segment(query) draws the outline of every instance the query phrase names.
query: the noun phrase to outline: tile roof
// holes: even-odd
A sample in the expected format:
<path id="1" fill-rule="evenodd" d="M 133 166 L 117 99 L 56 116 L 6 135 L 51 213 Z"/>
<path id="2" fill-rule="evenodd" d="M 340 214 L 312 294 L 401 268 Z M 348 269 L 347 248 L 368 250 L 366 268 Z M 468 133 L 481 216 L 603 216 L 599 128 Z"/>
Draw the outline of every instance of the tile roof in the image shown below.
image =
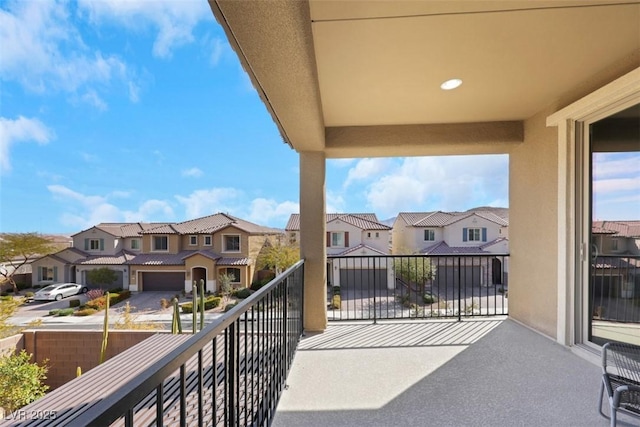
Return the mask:
<path id="1" fill-rule="evenodd" d="M 337 254 L 332 255 L 328 255 L 328 257 L 337 256 L 343 256 L 351 254 L 361 249 L 366 249 L 379 254 L 382 255 L 388 255 L 388 254 L 370 246 L 364 244 L 360 244 L 354 247 L 350 248 L 349 248 L 344 251 Z"/>
<path id="2" fill-rule="evenodd" d="M 416 213 L 406 212 L 400 213 L 398 216 L 402 218 L 408 225 L 415 227 L 443 227 L 473 216 L 477 216 L 502 226 L 508 226 L 508 215 L 498 209 L 504 210 L 506 208 L 493 208 L 493 210 L 482 210 L 476 209 L 465 212 L 445 212 L 441 211 Z M 501 214 L 500 216 L 496 212 Z"/>
<path id="3" fill-rule="evenodd" d="M 201 251 L 185 250 L 175 254 L 157 253 L 138 254 L 131 260 L 127 262 L 127 264 L 136 265 L 154 265 L 158 266 L 163 265 L 185 265 L 185 259 L 197 252 L 201 254 L 209 251 Z M 220 258 L 217 254 L 211 252 L 210 258 L 215 259 Z"/>
<path id="4" fill-rule="evenodd" d="M 485 251 L 480 247 L 451 247 L 444 241 L 439 243 L 423 249 L 420 253 L 428 255 L 486 255 L 484 254 L 490 255 L 490 253 Z"/>
<path id="5" fill-rule="evenodd" d="M 78 260 L 75 264 L 86 265 L 121 265 L 126 264 L 130 261 L 134 259 L 136 255 L 130 252 L 126 251 L 120 251 L 118 254 L 105 256 L 103 255 L 89 256 L 83 260 Z"/>
<path id="6" fill-rule="evenodd" d="M 327 223 L 338 219 L 348 223 L 364 230 L 390 230 L 390 227 L 380 222 L 375 214 L 371 213 L 330 213 L 326 215 Z M 289 219 L 285 229 L 287 231 L 300 231 L 300 214 L 292 214 Z"/>
<path id="7" fill-rule="evenodd" d="M 611 234 L 617 236 L 635 238 L 640 237 L 640 220 L 632 220 L 628 221 L 593 221 L 592 226 L 592 233 L 599 234 Z"/>
<path id="8" fill-rule="evenodd" d="M 625 258 L 620 256 L 610 257 L 605 257 L 598 256 L 596 259 L 595 267 L 599 269 L 618 269 L 629 272 L 631 268 L 635 269 L 640 267 L 640 259 L 634 258 Z"/>
<path id="9" fill-rule="evenodd" d="M 266 227 L 223 213 L 218 213 L 211 215 L 173 224 L 165 224 L 158 227 L 152 227 L 142 231 L 142 234 L 211 234 L 228 227 L 233 226 L 241 230 L 254 234 L 269 234 L 280 233 L 281 231 L 277 229 Z"/>
<path id="10" fill-rule="evenodd" d="M 504 237 L 500 237 L 493 240 L 480 246 L 478 246 L 482 249 L 484 249 L 499 243 L 504 241 L 508 241 L 508 239 Z"/>
<path id="11" fill-rule="evenodd" d="M 217 261 L 217 265 L 222 266 L 241 266 L 247 265 L 251 264 L 249 258 L 221 258 Z"/>

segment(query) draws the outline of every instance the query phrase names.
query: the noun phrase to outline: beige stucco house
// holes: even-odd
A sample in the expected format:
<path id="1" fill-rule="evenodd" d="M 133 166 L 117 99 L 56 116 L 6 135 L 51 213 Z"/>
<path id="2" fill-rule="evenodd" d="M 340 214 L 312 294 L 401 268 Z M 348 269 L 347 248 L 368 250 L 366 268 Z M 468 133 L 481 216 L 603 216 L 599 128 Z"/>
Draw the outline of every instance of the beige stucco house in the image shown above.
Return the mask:
<path id="1" fill-rule="evenodd" d="M 248 287 L 254 279 L 256 272 L 255 262 L 260 251 L 267 240 L 282 235 L 279 230 L 261 226 L 223 213 L 216 214 L 179 223 L 102 223 L 72 235 L 74 246 L 39 259 L 32 264 L 37 274 L 33 283 L 41 285 L 60 282 L 75 282 L 92 287 L 87 273 L 94 269 L 106 267 L 116 272 L 117 280 L 110 287 L 121 287 L 133 291 L 152 290 L 191 291 L 193 281 L 205 280 L 207 290 L 213 292 L 217 290 L 216 281 L 220 275 L 227 274 L 233 277 L 232 284 L 237 287 Z"/>
<path id="2" fill-rule="evenodd" d="M 209 0 L 209 5 L 284 139 L 300 156 L 300 245 L 305 264 L 305 328 L 322 332 L 326 327 L 326 251 L 325 180 L 327 158 L 503 154 L 509 155 L 510 265 L 509 316 L 564 345 L 589 351 L 598 347 L 592 341 L 592 318 L 587 305 L 591 267 L 588 254 L 591 228 L 589 187 L 590 150 L 633 151 L 639 146 L 638 125 L 640 93 L 640 6 L 637 1 L 439 1 L 316 1 L 240 2 L 232 0 Z M 605 129 L 594 141 L 589 129 L 612 119 L 619 123 L 615 134 Z M 452 91 L 446 82 L 463 83 Z"/>

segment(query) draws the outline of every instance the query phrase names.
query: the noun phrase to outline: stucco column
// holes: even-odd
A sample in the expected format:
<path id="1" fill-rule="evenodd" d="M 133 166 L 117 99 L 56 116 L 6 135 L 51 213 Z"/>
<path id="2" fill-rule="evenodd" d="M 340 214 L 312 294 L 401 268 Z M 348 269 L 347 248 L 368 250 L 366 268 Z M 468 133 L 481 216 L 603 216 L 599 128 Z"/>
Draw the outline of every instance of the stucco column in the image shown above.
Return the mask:
<path id="1" fill-rule="evenodd" d="M 305 261 L 304 270 L 304 328 L 309 331 L 324 331 L 327 325 L 326 298 L 326 251 L 325 244 L 326 240 L 325 189 L 325 155 L 321 152 L 300 152 L 300 246 L 301 256 Z"/>

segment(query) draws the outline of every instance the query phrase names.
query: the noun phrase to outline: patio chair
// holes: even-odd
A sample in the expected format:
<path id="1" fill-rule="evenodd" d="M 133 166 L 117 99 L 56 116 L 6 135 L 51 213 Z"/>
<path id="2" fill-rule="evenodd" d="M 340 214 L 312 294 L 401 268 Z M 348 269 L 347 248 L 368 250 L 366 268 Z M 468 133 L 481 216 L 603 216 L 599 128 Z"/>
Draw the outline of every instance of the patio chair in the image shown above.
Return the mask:
<path id="1" fill-rule="evenodd" d="M 602 367 L 603 371 L 599 402 L 599 411 L 602 416 L 610 419 L 612 427 L 616 426 L 617 415 L 618 411 L 640 418 L 640 346 L 629 344 L 609 342 L 602 347 Z M 607 393 L 610 410 L 610 418 L 602 410 L 602 405 L 605 389 Z"/>

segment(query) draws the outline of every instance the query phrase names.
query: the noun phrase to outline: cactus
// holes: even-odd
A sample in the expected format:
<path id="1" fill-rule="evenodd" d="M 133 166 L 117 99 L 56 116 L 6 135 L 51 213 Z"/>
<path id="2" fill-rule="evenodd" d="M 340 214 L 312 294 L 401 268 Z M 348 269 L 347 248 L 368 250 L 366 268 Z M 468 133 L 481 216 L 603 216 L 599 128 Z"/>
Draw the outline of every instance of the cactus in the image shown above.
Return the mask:
<path id="1" fill-rule="evenodd" d="M 103 329 L 103 336 L 101 350 L 100 354 L 99 365 L 103 363 L 105 359 L 108 340 L 108 325 L 109 319 L 108 315 L 109 311 L 109 305 L 110 301 L 109 292 L 105 291 L 104 295 L 105 301 L 105 309 Z"/>
<path id="2" fill-rule="evenodd" d="M 204 322 L 205 314 L 204 316 L 205 307 L 204 298 L 205 300 L 204 289 L 204 279 L 200 279 L 200 285 L 199 292 L 200 302 L 199 300 L 200 308 L 200 330 L 204 329 Z"/>
<path id="3" fill-rule="evenodd" d="M 198 304 L 197 293 L 198 295 L 196 281 L 193 282 L 192 293 L 192 333 L 196 335 L 197 329 L 197 320 Z"/>
<path id="4" fill-rule="evenodd" d="M 182 334 L 182 327 L 179 315 L 179 307 L 178 300 L 177 298 L 173 298 L 173 309 L 172 324 L 172 328 L 171 333 L 174 334 Z"/>

